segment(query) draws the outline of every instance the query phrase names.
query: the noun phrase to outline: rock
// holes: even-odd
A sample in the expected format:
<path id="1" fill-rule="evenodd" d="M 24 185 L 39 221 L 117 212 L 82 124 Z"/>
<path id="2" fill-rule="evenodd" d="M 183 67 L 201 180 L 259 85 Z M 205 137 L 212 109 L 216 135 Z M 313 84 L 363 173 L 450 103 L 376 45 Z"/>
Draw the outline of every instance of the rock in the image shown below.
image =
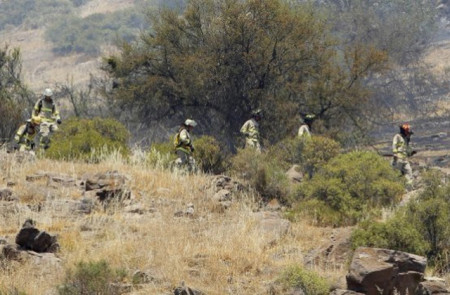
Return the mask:
<path id="1" fill-rule="evenodd" d="M 206 294 L 198 290 L 185 286 L 184 282 L 182 282 L 180 287 L 175 288 L 173 292 L 174 295 L 204 295 Z"/>
<path id="2" fill-rule="evenodd" d="M 361 247 L 355 250 L 347 278 L 347 288 L 353 291 L 363 293 L 369 295 L 391 295 L 396 289 L 399 295 L 414 294 L 418 288 L 419 282 L 422 280 L 427 261 L 425 257 L 398 251 L 374 248 Z M 381 294 L 379 290 L 383 290 Z"/>
<path id="3" fill-rule="evenodd" d="M 135 204 L 129 205 L 123 208 L 124 212 L 128 213 L 137 214 L 141 215 L 146 213 L 148 210 L 145 209 L 142 204 L 137 203 Z"/>
<path id="4" fill-rule="evenodd" d="M 8 260 L 21 261 L 23 260 L 22 253 L 17 248 L 17 246 L 15 246 L 7 244 L 8 245 L 4 245 L 0 246 L 1 254 L 0 258 L 1 257 Z"/>
<path id="5" fill-rule="evenodd" d="M 98 173 L 92 176 L 86 176 L 84 183 L 84 191 L 95 191 L 96 196 L 98 197 L 100 201 L 110 201 L 113 199 L 119 200 L 128 199 L 131 197 L 131 192 L 127 187 L 127 183 L 130 179 L 126 176 L 121 174 L 116 171 L 108 171 L 104 173 Z"/>
<path id="6" fill-rule="evenodd" d="M 450 294 L 449 290 L 448 290 L 443 282 L 437 281 L 424 281 L 419 284 L 419 287 L 417 293 L 416 291 L 416 295 L 431 295 Z"/>
<path id="7" fill-rule="evenodd" d="M 281 210 L 281 206 L 278 200 L 276 199 L 272 199 L 266 204 L 265 209 L 265 210 L 270 211 L 277 211 Z"/>
<path id="8" fill-rule="evenodd" d="M 353 292 L 355 291 L 345 290 L 337 289 L 330 292 L 330 295 L 364 295 L 363 293 Z"/>
<path id="9" fill-rule="evenodd" d="M 227 201 L 231 201 L 232 200 L 232 196 L 230 191 L 226 189 L 222 189 L 215 193 L 214 197 L 213 195 L 213 200 L 219 202 Z"/>
<path id="10" fill-rule="evenodd" d="M 210 187 L 212 188 L 214 192 L 218 192 L 223 189 L 228 190 L 232 193 L 244 190 L 244 185 L 232 179 L 231 177 L 223 175 L 217 175 L 212 178 Z"/>
<path id="11" fill-rule="evenodd" d="M 289 180 L 294 183 L 298 183 L 302 181 L 304 177 L 303 173 L 302 173 L 299 165 L 293 165 L 286 173 L 286 175 Z"/>
<path id="12" fill-rule="evenodd" d="M 153 270 L 149 270 L 143 271 L 139 270 L 135 271 L 132 276 L 132 282 L 135 284 L 144 284 L 153 283 L 160 284 L 163 282 L 163 278 L 162 274 L 157 271 Z"/>
<path id="13" fill-rule="evenodd" d="M 16 201 L 18 200 L 16 196 L 15 198 L 13 191 L 12 190 L 8 188 L 3 188 L 5 189 L 0 189 L 0 201 Z"/>
<path id="14" fill-rule="evenodd" d="M 347 227 L 345 228 L 340 228 L 334 229 L 329 242 L 322 247 L 317 248 L 312 250 L 304 256 L 304 264 L 311 266 L 316 266 L 320 265 L 327 268 L 327 265 L 342 265 L 347 263 L 348 259 L 352 252 L 351 242 L 350 240 L 353 229 L 352 227 Z"/>
<path id="15" fill-rule="evenodd" d="M 115 294 L 123 294 L 131 292 L 133 288 L 133 286 L 132 284 L 124 283 L 110 283 L 109 286 L 111 289 L 116 291 Z"/>
<path id="16" fill-rule="evenodd" d="M 34 227 L 34 223 L 30 220 L 27 220 L 17 235 L 15 241 L 21 248 L 27 250 L 31 250 L 39 253 L 44 252 L 56 252 L 59 248 L 56 236 L 53 236 L 44 231 L 40 231 Z"/>
<path id="17" fill-rule="evenodd" d="M 187 204 L 187 208 L 183 211 L 178 211 L 175 213 L 174 214 L 175 217 L 184 217 L 182 216 L 189 217 L 194 217 L 195 210 L 194 209 L 194 205 L 192 203 L 188 203 L 190 204 Z"/>
<path id="18" fill-rule="evenodd" d="M 285 219 L 281 218 L 280 214 L 277 212 L 262 211 L 260 212 L 254 213 L 254 215 L 257 225 L 258 230 L 260 231 L 265 242 L 266 243 L 271 244 L 275 243 L 285 235 L 289 232 L 291 225 L 289 221 Z"/>
<path id="19" fill-rule="evenodd" d="M 8 181 L 7 183 L 7 187 L 12 187 L 16 186 L 17 183 L 14 181 Z"/>

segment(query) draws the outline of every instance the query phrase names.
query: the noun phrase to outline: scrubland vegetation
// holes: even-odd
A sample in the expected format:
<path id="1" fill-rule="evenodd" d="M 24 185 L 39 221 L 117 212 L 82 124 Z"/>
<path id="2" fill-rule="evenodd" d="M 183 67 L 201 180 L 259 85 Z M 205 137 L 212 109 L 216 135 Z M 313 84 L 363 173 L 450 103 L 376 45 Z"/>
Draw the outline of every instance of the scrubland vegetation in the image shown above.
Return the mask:
<path id="1" fill-rule="evenodd" d="M 163 9 L 144 24 L 142 16 L 131 10 L 109 15 L 93 15 L 81 20 L 71 12 L 88 1 L 31 1 L 27 15 L 12 1 L 4 6 L 16 20 L 0 18 L 0 29 L 10 25 L 41 26 L 41 16 L 52 22 L 47 27 L 47 37 L 54 43 L 56 52 L 67 54 L 74 52 L 99 53 L 99 46 L 114 37 L 123 38 L 117 55 L 104 57 L 103 65 L 107 78 L 97 85 L 108 111 L 102 119 L 89 112 L 74 112 L 77 118 L 64 119 L 59 131 L 52 136 L 51 149 L 38 153 L 35 162 L 20 161 L 2 150 L 1 186 L 12 180 L 18 183 L 13 189 L 19 198 L 17 209 L 0 215 L 0 236 L 13 236 L 27 217 L 36 219 L 38 227 L 58 235 L 61 247 L 56 271 L 44 272 L 32 263 L 1 262 L 0 294 L 44 294 L 50 289 L 62 294 L 93 294 L 114 294 L 110 283 L 130 283 L 137 294 L 163 294 L 183 281 L 209 294 L 262 294 L 273 287 L 283 294 L 298 287 L 310 295 L 328 294 L 330 286 L 339 285 L 346 272 L 346 264 L 304 265 L 304 257 L 327 241 L 331 233 L 343 227 L 352 227 L 351 245 L 389 248 L 428 256 L 432 273 L 445 275 L 448 271 L 449 232 L 448 177 L 424 168 L 416 179 L 419 191 L 406 203 L 404 179 L 387 160 L 366 146 L 374 120 L 393 118 L 392 114 L 417 105 L 416 96 L 438 85 L 414 61 L 419 58 L 433 30 L 434 13 L 429 6 L 417 7 L 418 1 L 383 1 L 376 7 L 366 0 L 353 7 L 338 7 L 326 1 L 325 9 L 310 4 L 279 1 L 221 1 L 193 0 L 185 4 L 172 1 Z M 26 176 L 40 170 L 67 174 L 77 179 L 84 174 L 116 170 L 129 176 L 134 197 L 148 213 L 139 215 L 126 214 L 120 205 L 97 209 L 87 215 L 63 215 L 59 211 L 56 200 L 79 200 L 84 197 L 77 187 L 52 188 L 43 182 L 34 184 L 25 182 Z M 21 81 L 20 49 L 0 49 L 0 117 L 5 118 L 0 127 L 0 138 L 10 138 L 36 99 Z M 184 175 L 172 170 L 174 134 L 167 132 L 188 116 L 200 123 L 193 133 L 198 174 Z M 254 211 L 260 210 L 275 199 L 281 205 L 280 214 L 291 222 L 291 231 L 275 243 L 268 243 L 255 226 Z M 265 114 L 261 126 L 264 151 L 260 154 L 241 149 L 237 131 L 252 109 L 262 107 Z M 215 174 L 225 174 L 244 185 L 228 210 L 217 210 L 211 201 L 211 181 Z M 139 132 L 122 124 L 165 130 L 149 140 L 149 147 L 130 145 Z M 300 115 L 316 114 L 312 139 L 300 140 L 294 135 L 300 123 Z M 194 204 L 194 218 L 175 218 L 174 213 L 190 203 Z M 81 93 L 71 104 L 81 103 L 85 108 L 99 101 Z M 294 165 L 304 178 L 299 182 L 290 181 L 285 172 Z M 151 283 L 140 286 L 142 278 L 133 275 L 137 269 L 152 273 Z M 397 71 L 414 68 L 409 77 L 400 77 Z M 137 27 L 143 30 L 137 39 L 132 31 Z M 407 30 L 407 39 L 394 37 Z M 44 204 L 43 210 L 30 210 Z"/>

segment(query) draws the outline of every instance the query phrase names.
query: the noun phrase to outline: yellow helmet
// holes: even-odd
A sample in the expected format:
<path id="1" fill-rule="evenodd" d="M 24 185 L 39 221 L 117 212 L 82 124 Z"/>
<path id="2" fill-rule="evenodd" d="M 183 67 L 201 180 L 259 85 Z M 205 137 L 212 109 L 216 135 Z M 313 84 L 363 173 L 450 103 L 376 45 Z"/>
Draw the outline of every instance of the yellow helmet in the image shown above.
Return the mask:
<path id="1" fill-rule="evenodd" d="M 42 121 L 41 117 L 39 116 L 32 116 L 31 121 L 32 124 L 36 125 L 40 125 Z"/>

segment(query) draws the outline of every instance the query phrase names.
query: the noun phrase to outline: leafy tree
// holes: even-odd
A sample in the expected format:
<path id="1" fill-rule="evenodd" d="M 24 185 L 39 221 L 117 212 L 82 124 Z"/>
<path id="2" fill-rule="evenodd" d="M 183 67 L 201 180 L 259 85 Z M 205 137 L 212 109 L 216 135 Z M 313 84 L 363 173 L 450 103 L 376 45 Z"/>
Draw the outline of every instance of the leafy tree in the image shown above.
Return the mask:
<path id="1" fill-rule="evenodd" d="M 326 128 L 338 129 L 344 124 L 356 124 L 362 119 L 361 112 L 372 100 L 363 82 L 364 76 L 384 70 L 388 55 L 372 46 L 366 46 L 362 43 L 347 45 L 341 51 L 326 22 L 326 16 L 309 4 L 300 4 L 292 7 L 282 1 L 257 0 L 237 1 L 191 0 L 181 16 L 175 11 L 165 9 L 152 18 L 152 30 L 145 33 L 138 44 L 124 43 L 120 55 L 106 59 L 105 67 L 119 85 L 109 94 L 121 111 L 130 110 L 128 120 L 151 122 L 166 119 L 180 121 L 189 115 L 200 121 L 199 130 L 212 133 L 223 141 L 227 140 L 230 145 L 234 144 L 234 136 L 253 108 L 260 107 L 266 110 L 262 133 L 272 142 L 283 138 L 298 125 L 298 113 L 314 113 L 323 121 Z"/>
<path id="2" fill-rule="evenodd" d="M 0 126 L 0 142 L 5 142 L 12 138 L 16 130 L 26 116 L 30 116 L 30 114 L 25 114 L 23 109 L 32 104 L 33 100 L 31 93 L 21 81 L 21 72 L 22 66 L 20 49 L 16 48 L 10 50 L 8 46 L 3 47 L 5 48 L 0 48 L 0 116 L 2 119 L 2 123 Z"/>

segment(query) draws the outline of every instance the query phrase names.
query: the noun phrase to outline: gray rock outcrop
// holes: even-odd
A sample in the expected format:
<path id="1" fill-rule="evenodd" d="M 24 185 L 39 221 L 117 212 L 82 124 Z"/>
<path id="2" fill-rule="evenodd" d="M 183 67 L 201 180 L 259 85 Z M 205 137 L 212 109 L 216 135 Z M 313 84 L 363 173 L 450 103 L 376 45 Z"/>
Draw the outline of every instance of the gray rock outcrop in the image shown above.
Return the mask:
<path id="1" fill-rule="evenodd" d="M 359 292 L 368 295 L 390 295 L 397 294 L 402 295 L 411 294 L 415 294 L 419 287 L 419 283 L 423 280 L 423 275 L 427 261 L 425 257 L 403 252 L 385 249 L 361 247 L 356 249 L 353 258 L 347 278 L 347 288 L 352 291 Z"/>

